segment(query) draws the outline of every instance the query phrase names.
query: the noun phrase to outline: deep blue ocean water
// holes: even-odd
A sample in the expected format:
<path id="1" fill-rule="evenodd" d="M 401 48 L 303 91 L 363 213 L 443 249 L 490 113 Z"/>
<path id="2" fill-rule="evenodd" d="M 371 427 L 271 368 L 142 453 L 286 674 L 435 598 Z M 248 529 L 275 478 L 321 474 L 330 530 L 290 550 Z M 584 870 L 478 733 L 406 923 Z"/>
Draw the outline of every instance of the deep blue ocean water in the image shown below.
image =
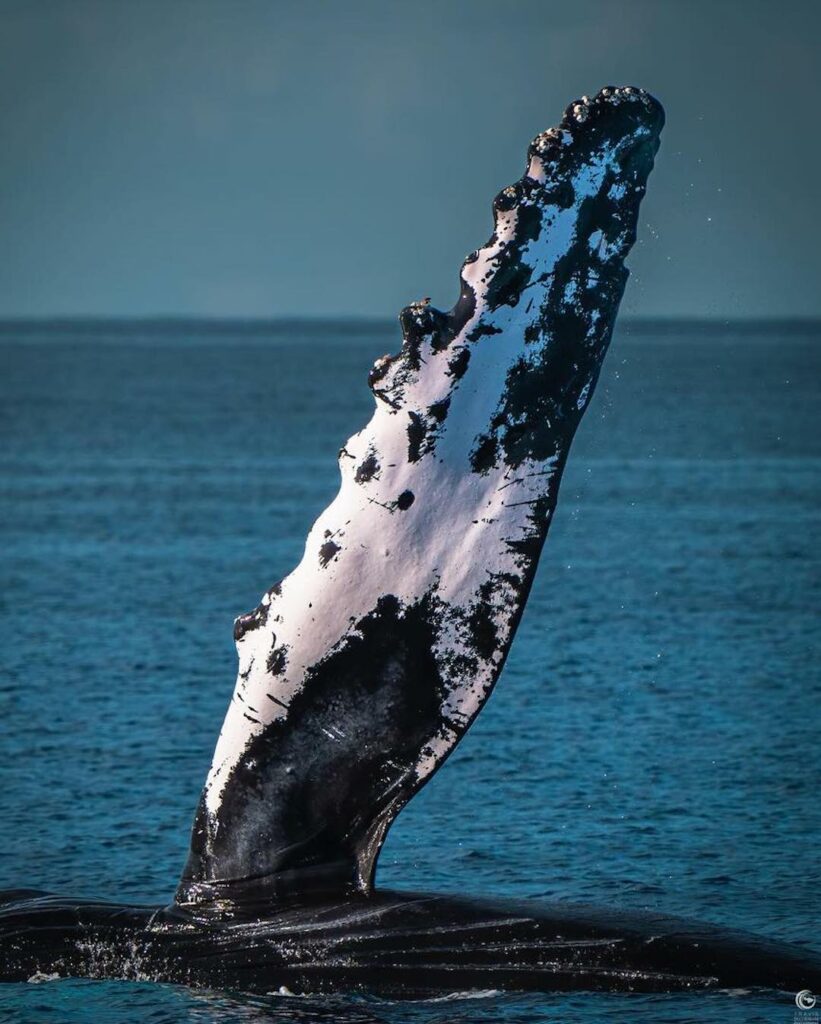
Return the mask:
<path id="1" fill-rule="evenodd" d="M 821 328 L 669 326 L 619 331 L 565 473 L 558 510 L 532 595 L 504 675 L 485 710 L 455 755 L 395 823 L 381 858 L 378 881 L 392 887 L 561 899 L 657 909 L 821 947 L 821 765 L 819 643 L 821 436 Z M 336 490 L 336 450 L 371 415 L 366 373 L 372 359 L 399 346 L 395 328 L 348 324 L 254 329 L 189 325 L 0 329 L 0 764 L 0 884 L 155 903 L 168 903 L 186 855 L 189 825 L 236 674 L 231 622 L 298 561 L 308 527 Z M 757 994 L 496 996 L 404 1005 L 372 1000 L 254 997 L 136 983 L 63 981 L 0 987 L 0 1019 L 25 1022 L 317 1021 L 392 1022 L 794 1021 L 791 998 Z"/>

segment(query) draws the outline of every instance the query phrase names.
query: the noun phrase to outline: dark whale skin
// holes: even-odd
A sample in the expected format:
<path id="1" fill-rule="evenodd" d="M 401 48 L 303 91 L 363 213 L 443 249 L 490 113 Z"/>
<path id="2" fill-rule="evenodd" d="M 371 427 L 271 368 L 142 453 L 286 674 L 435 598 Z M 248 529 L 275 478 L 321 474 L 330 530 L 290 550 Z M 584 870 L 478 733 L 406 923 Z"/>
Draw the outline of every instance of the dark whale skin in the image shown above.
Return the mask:
<path id="1" fill-rule="evenodd" d="M 572 905 L 478 900 L 425 894 L 382 891 L 345 898 L 292 901 L 272 908 L 246 908 L 248 916 L 234 912 L 223 920 L 195 918 L 176 907 L 161 909 L 61 898 L 25 889 L 0 893 L 0 980 L 21 982 L 39 976 L 140 980 L 268 993 L 284 987 L 293 994 L 368 993 L 393 998 L 415 999 L 468 990 L 670 992 L 701 989 L 769 988 L 787 992 L 821 989 L 821 957 L 800 947 L 776 944 L 744 933 L 658 915 Z"/>

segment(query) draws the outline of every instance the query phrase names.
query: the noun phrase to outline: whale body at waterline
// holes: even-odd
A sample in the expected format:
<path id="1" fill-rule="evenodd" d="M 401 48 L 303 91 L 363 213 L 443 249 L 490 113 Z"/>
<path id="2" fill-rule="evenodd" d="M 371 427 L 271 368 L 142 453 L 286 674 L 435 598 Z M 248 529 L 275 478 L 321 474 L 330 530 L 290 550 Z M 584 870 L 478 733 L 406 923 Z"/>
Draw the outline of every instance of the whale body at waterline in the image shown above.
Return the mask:
<path id="1" fill-rule="evenodd" d="M 369 993 L 391 998 L 421 998 L 469 990 L 665 992 L 764 987 L 793 992 L 821 987 L 821 958 L 802 948 L 774 943 L 744 933 L 650 913 L 625 912 L 572 904 L 483 900 L 376 889 L 371 895 L 285 899 L 272 908 L 248 907 L 202 921 L 179 907 L 163 909 L 115 905 L 89 900 L 71 900 L 29 891 L 8 893 L 0 914 L 3 960 L 0 976 L 12 982 L 52 976 L 153 981 L 266 993 L 285 989 L 292 994 Z"/>
<path id="2" fill-rule="evenodd" d="M 460 297 L 451 312 L 439 312 L 422 299 L 401 312 L 402 352 L 377 360 L 368 379 L 377 405 L 371 422 L 340 450 L 341 490 L 309 533 L 302 562 L 234 626 L 240 665 L 236 685 L 195 819 L 190 852 L 173 905 L 157 909 L 54 896 L 27 889 L 0 893 L 0 978 L 17 981 L 42 976 L 145 979 L 262 992 L 364 991 L 410 997 L 470 989 L 557 990 L 576 988 L 653 991 L 762 985 L 790 990 L 821 987 L 821 963 L 809 951 L 703 925 L 648 914 L 381 891 L 373 885 L 378 854 L 391 822 L 464 736 L 502 672 L 546 538 L 573 434 L 592 397 L 627 278 L 624 260 L 634 240 L 639 206 L 658 145 L 664 116 L 658 103 L 640 89 L 609 88 L 571 105 L 558 127 L 538 136 L 529 149 L 525 175 L 495 198 L 493 236 L 462 267 Z"/>

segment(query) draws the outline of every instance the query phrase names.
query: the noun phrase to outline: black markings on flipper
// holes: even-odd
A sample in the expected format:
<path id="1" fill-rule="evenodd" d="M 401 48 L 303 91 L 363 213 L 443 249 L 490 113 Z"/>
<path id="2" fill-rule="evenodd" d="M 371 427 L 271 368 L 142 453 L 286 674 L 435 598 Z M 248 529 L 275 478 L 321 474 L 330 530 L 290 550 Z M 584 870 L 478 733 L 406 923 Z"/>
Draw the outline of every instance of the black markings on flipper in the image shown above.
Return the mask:
<path id="1" fill-rule="evenodd" d="M 380 464 L 376 453 L 372 448 L 366 457 L 357 468 L 354 478 L 356 483 L 361 484 L 366 483 L 375 478 L 377 478 L 380 470 Z"/>
<path id="2" fill-rule="evenodd" d="M 270 674 L 275 677 L 283 674 L 287 666 L 287 658 L 288 648 L 285 644 L 273 647 L 267 659 L 266 664 L 267 669 Z M 276 637 L 274 637 L 274 643 L 276 643 Z"/>
<path id="3" fill-rule="evenodd" d="M 319 550 L 319 560 L 320 564 L 324 569 L 336 556 L 342 549 L 340 545 L 331 540 L 326 540 L 321 546 Z"/>
<path id="4" fill-rule="evenodd" d="M 408 462 L 414 462 L 418 461 L 422 453 L 422 448 L 427 432 L 427 428 L 424 418 L 418 413 L 410 410 L 408 414 L 410 421 L 407 427 L 408 447 Z"/>

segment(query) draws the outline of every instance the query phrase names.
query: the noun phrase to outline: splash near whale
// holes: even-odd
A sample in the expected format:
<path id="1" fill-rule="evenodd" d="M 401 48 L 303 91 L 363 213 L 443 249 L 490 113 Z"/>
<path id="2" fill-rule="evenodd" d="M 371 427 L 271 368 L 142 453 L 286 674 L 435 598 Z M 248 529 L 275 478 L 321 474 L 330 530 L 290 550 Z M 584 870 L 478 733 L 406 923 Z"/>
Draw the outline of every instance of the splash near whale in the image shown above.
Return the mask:
<path id="1" fill-rule="evenodd" d="M 448 313 L 417 301 L 401 312 L 402 351 L 377 360 L 368 377 L 375 401 L 374 417 L 340 450 L 341 489 L 310 531 L 300 564 L 235 623 L 239 675 L 193 824 L 190 851 L 172 906 L 163 909 L 122 906 L 19 889 L 2 894 L 0 909 L 0 977 L 13 981 L 41 975 L 150 979 L 260 991 L 364 991 L 409 996 L 478 988 L 561 990 L 573 988 L 667 991 L 696 987 L 764 985 L 795 990 L 821 987 L 821 959 L 806 950 L 771 944 L 759 938 L 652 915 L 380 891 L 373 886 L 377 859 L 392 820 L 449 756 L 482 708 L 499 677 L 524 608 L 558 497 L 560 479 L 576 429 L 592 397 L 628 275 L 624 261 L 635 239 L 639 209 L 665 120 L 660 104 L 641 89 L 606 88 L 569 106 L 560 124 L 532 141 L 524 176 L 495 197 L 492 238 L 462 266 L 460 298 Z"/>

